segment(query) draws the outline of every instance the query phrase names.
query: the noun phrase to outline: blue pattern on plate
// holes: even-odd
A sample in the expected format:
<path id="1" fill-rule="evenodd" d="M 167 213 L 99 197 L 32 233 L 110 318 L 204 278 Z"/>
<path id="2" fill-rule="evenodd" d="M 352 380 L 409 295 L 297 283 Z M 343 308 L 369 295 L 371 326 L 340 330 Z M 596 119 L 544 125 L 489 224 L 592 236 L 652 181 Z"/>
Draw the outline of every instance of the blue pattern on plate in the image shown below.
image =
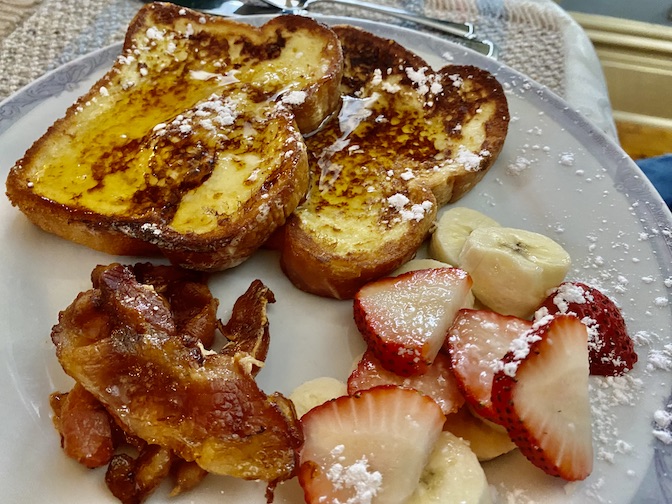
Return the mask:
<path id="1" fill-rule="evenodd" d="M 72 90 L 75 86 L 104 65 L 111 65 L 115 58 L 120 54 L 122 44 L 116 44 L 102 49 L 77 59 L 45 75 L 24 88 L 11 97 L 0 103 L 0 134 L 7 130 L 15 121 L 46 99 L 54 97 L 67 90 Z"/>

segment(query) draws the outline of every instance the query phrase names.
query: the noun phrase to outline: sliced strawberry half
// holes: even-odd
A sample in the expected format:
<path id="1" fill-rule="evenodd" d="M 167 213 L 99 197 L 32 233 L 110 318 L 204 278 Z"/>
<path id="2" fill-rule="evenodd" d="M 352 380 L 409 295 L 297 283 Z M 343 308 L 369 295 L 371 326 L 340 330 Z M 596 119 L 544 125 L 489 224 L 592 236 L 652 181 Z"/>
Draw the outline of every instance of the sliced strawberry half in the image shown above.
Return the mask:
<path id="1" fill-rule="evenodd" d="M 437 268 L 411 271 L 395 277 L 388 277 L 369 283 L 360 289 L 354 299 L 354 319 L 369 348 L 387 370 L 402 376 L 409 376 L 425 373 L 437 355 L 455 315 L 459 309 L 473 303 L 471 292 L 472 279 L 465 271 L 455 268 Z"/>
<path id="2" fill-rule="evenodd" d="M 500 416 L 500 422 L 507 430 L 511 439 L 531 462 L 548 474 L 572 481 L 585 479 L 592 472 L 593 458 L 591 420 L 588 381 L 589 373 L 587 344 L 588 336 L 587 328 L 575 316 L 561 315 L 544 317 L 512 344 L 512 349 L 503 358 L 493 381 L 492 398 L 493 406 Z"/>
<path id="3" fill-rule="evenodd" d="M 492 386 L 495 365 L 502 359 L 509 349 L 511 342 L 532 327 L 533 322 L 512 316 L 506 316 L 490 311 L 483 310 L 463 309 L 458 312 L 444 343 L 444 349 L 450 357 L 453 372 L 459 387 L 466 400 L 476 413 L 485 418 L 497 423 L 500 419 L 493 409 L 491 400 Z"/>
<path id="4" fill-rule="evenodd" d="M 342 396 L 314 408 L 301 418 L 305 441 L 300 453 L 299 481 L 304 491 L 305 501 L 309 504 L 342 502 L 384 504 L 404 503 L 419 483 L 420 476 L 446 419 L 438 405 L 430 398 L 414 390 L 391 386 L 380 386 L 349 396 Z"/>
<path id="5" fill-rule="evenodd" d="M 348 394 L 352 395 L 360 391 L 383 385 L 396 385 L 417 390 L 427 395 L 436 401 L 446 415 L 458 411 L 465 401 L 450 367 L 450 359 L 446 354 L 439 353 L 425 374 L 408 377 L 402 377 L 385 369 L 372 351 L 367 350 L 359 361 L 356 368 L 347 379 Z"/>
<path id="6" fill-rule="evenodd" d="M 597 289 L 579 282 L 565 282 L 551 292 L 542 305 L 549 314 L 562 313 L 575 314 L 589 328 L 589 352 L 590 372 L 595 375 L 610 376 L 621 375 L 633 368 L 638 359 L 637 355 L 634 349 L 634 343 L 628 333 L 624 319 L 620 310 L 610 298 Z"/>

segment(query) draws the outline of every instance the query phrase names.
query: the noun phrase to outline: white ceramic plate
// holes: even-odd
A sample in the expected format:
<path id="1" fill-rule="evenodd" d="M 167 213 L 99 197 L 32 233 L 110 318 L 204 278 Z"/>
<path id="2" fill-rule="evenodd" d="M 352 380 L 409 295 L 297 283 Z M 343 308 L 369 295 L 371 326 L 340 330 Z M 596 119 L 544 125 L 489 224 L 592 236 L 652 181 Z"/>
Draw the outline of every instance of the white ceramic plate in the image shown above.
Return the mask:
<path id="1" fill-rule="evenodd" d="M 506 88 L 512 118 L 505 148 L 486 178 L 459 203 L 485 212 L 504 224 L 545 233 L 563 244 L 574 260 L 570 277 L 597 284 L 621 305 L 631 333 L 636 339 L 640 360 L 634 372 L 619 380 L 592 379 L 596 461 L 594 473 L 584 482 L 569 484 L 544 475 L 515 453 L 486 464 L 489 481 L 501 502 L 645 503 L 672 502 L 672 487 L 666 474 L 672 450 L 653 436 L 653 416 L 669 403 L 672 354 L 670 294 L 672 278 L 671 218 L 662 200 L 634 164 L 617 146 L 550 92 L 512 70 L 443 39 L 408 30 L 370 22 L 323 17 L 326 22 L 349 22 L 394 39 L 424 55 L 435 67 L 451 62 L 475 64 L 494 72 Z M 120 260 L 45 234 L 29 223 L 5 198 L 0 198 L 0 379 L 1 501 L 15 503 L 66 503 L 115 502 L 105 487 L 102 470 L 89 471 L 64 456 L 50 418 L 49 393 L 71 386 L 56 360 L 49 335 L 58 313 L 81 291 L 89 288 L 89 274 L 95 265 Z M 276 293 L 277 301 L 270 309 L 272 343 L 267 364 L 258 378 L 264 390 L 288 393 L 304 380 L 325 375 L 345 379 L 355 356 L 364 349 L 352 319 L 351 303 L 322 299 L 298 291 L 281 275 L 275 254 L 261 251 L 242 266 L 215 276 L 210 285 L 221 302 L 220 316 L 227 320 L 229 308 L 254 278 L 260 278 Z M 116 45 L 81 58 L 45 76 L 0 105 L 0 167 L 4 179 L 10 167 L 56 118 L 110 66 L 120 49 Z M 263 503 L 263 485 L 210 475 L 198 489 L 173 500 L 167 498 L 167 487 L 160 488 L 149 501 Z M 301 491 L 295 481 L 283 485 L 276 491 L 276 503 L 302 503 Z"/>

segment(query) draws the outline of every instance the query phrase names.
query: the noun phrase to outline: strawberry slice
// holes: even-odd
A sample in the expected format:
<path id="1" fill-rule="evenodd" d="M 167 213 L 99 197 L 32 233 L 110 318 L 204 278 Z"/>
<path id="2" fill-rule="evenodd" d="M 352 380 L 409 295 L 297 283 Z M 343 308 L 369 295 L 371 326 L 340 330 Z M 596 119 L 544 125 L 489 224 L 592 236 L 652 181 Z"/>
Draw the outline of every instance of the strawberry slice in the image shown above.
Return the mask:
<path id="1" fill-rule="evenodd" d="M 401 376 L 424 374 L 438 353 L 456 313 L 460 308 L 472 305 L 471 278 L 465 271 L 455 268 L 435 268 L 411 271 L 395 277 L 386 277 L 367 284 L 359 290 L 354 299 L 354 319 L 368 346 L 386 369 Z"/>
<path id="2" fill-rule="evenodd" d="M 393 504 L 404 502 L 413 492 L 446 419 L 438 405 L 430 398 L 414 390 L 391 386 L 380 386 L 349 396 L 342 396 L 314 408 L 301 418 L 305 441 L 300 453 L 299 481 L 303 489 L 306 503 L 348 503 Z"/>
<path id="3" fill-rule="evenodd" d="M 560 314 L 545 317 L 537 322 L 532 329 L 513 342 L 511 349 L 503 358 L 494 376 L 492 392 L 493 407 L 500 416 L 500 421 L 522 453 L 535 465 L 548 474 L 572 481 L 585 479 L 592 471 L 593 457 L 591 421 L 588 381 L 589 373 L 587 341 L 588 333 L 586 326 L 573 316 Z"/>
<path id="4" fill-rule="evenodd" d="M 542 304 L 549 314 L 562 313 L 575 314 L 589 328 L 589 353 L 590 371 L 592 375 L 611 376 L 621 375 L 632 369 L 638 358 L 634 348 L 634 343 L 627 331 L 626 325 L 620 310 L 610 298 L 597 289 L 579 282 L 565 282 L 551 292 L 547 298 Z"/>
<path id="5" fill-rule="evenodd" d="M 465 400 L 458 386 L 450 366 L 450 358 L 446 355 L 440 352 L 425 374 L 408 377 L 402 377 L 385 369 L 372 351 L 367 350 L 359 361 L 356 367 L 347 380 L 347 386 L 348 394 L 352 395 L 357 392 L 381 385 L 394 385 L 417 390 L 434 399 L 446 415 L 456 412 L 464 404 Z"/>
<path id="6" fill-rule="evenodd" d="M 491 394 L 495 366 L 507 352 L 512 341 L 532 327 L 532 322 L 512 316 L 502 315 L 495 312 L 483 310 L 463 309 L 458 312 L 444 343 L 444 348 L 450 357 L 452 367 L 458 386 L 468 403 L 477 414 L 491 421 L 498 423 L 499 417 L 492 407 Z"/>

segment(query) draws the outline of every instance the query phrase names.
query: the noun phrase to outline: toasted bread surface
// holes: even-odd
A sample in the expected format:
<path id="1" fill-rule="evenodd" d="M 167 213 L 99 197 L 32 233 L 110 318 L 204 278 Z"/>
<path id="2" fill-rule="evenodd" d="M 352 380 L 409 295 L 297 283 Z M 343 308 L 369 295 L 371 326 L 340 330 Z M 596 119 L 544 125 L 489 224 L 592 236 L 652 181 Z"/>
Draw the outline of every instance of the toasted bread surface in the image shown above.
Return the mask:
<path id="1" fill-rule="evenodd" d="M 112 254 L 146 254 L 161 251 L 175 263 L 195 269 L 216 270 L 235 266 L 257 249 L 276 228 L 284 223 L 306 192 L 308 181 L 307 155 L 301 132 L 314 130 L 339 102 L 338 87 L 343 69 L 340 42 L 331 30 L 312 20 L 296 16 L 279 16 L 258 28 L 239 22 L 205 15 L 170 4 L 152 3 L 142 8 L 129 27 L 122 54 L 111 69 L 50 128 L 11 169 L 7 179 L 7 196 L 33 222 L 51 233 Z"/>
<path id="2" fill-rule="evenodd" d="M 338 298 L 350 298 L 367 281 L 390 272 L 412 257 L 431 229 L 439 207 L 460 198 L 482 178 L 501 150 L 508 128 L 508 106 L 502 87 L 490 73 L 472 66 L 448 66 L 434 72 L 422 58 L 395 43 L 350 26 L 334 27 L 341 41 L 345 60 L 341 89 L 342 104 L 338 114 L 307 140 L 312 183 L 306 198 L 287 221 L 282 242 L 281 264 L 288 277 L 300 289 L 320 295 Z"/>
<path id="3" fill-rule="evenodd" d="M 162 81 L 153 83 L 174 93 L 178 87 L 193 97 L 199 96 L 194 89 L 200 80 L 209 88 L 220 89 L 232 80 L 253 84 L 266 97 L 272 97 L 284 103 L 294 114 L 300 130 L 305 133 L 314 130 L 338 104 L 343 61 L 338 38 L 329 28 L 307 17 L 286 15 L 273 18 L 258 28 L 243 22 L 207 15 L 168 3 L 155 2 L 141 9 L 129 26 L 124 45 L 124 54 L 128 54 L 130 49 L 129 63 L 133 64 L 133 54 L 139 51 L 149 69 L 142 71 L 143 62 L 138 61 L 138 69 L 141 75 L 126 85 L 140 80 L 153 67 L 162 73 Z M 172 79 L 164 80 L 164 74 L 172 74 Z M 188 76 L 189 86 L 184 85 Z M 171 65 L 166 72 L 165 64 Z"/>

